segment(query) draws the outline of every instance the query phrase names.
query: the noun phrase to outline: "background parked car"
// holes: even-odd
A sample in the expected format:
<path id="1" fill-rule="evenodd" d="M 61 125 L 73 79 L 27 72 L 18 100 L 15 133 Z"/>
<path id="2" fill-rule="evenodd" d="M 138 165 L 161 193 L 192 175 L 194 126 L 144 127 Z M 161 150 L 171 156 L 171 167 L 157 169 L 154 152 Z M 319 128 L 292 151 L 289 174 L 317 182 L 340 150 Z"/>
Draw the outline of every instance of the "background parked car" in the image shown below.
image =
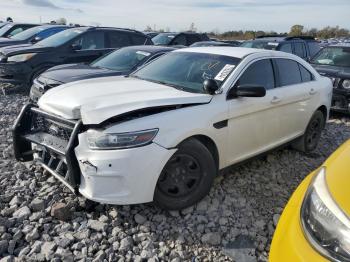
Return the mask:
<path id="1" fill-rule="evenodd" d="M 210 41 L 209 37 L 205 34 L 194 33 L 190 32 L 184 32 L 180 33 L 161 33 L 154 37 L 152 40 L 155 45 L 165 45 L 169 46 L 172 45 L 185 46 L 189 46 L 193 44 L 194 43 L 202 41 Z"/>
<path id="2" fill-rule="evenodd" d="M 39 76 L 34 82 L 31 88 L 30 95 L 31 100 L 35 102 L 48 90 L 59 85 L 70 82 L 86 79 L 110 76 L 127 75 L 143 65 L 151 61 L 168 52 L 175 50 L 176 48 L 159 46 L 131 46 L 119 49 L 89 64 L 72 64 L 62 65 L 51 68 Z"/>
<path id="3" fill-rule="evenodd" d="M 0 83 L 6 83 L 23 88 L 29 88 L 35 78 L 48 69 L 54 66 L 62 64 L 87 62 L 91 62 L 104 55 L 118 48 L 126 46 L 152 44 L 150 38 L 138 31 L 126 29 L 97 27 L 81 27 L 79 28 L 72 28 L 56 34 L 32 46 L 22 47 L 11 46 L 0 49 Z"/>
<path id="4" fill-rule="evenodd" d="M 5 25 L 0 28 L 0 37 L 10 37 L 22 32 L 28 29 L 40 25 L 38 24 L 30 24 L 12 23 L 6 23 Z"/>
<path id="5" fill-rule="evenodd" d="M 45 25 L 44 25 L 40 26 L 36 26 L 8 38 L 3 38 L 5 37 L 0 38 L 0 47 L 3 47 L 12 45 L 33 44 L 34 44 L 44 39 L 62 31 L 69 28 L 68 26 Z"/>
<path id="6" fill-rule="evenodd" d="M 158 32 L 143 32 L 143 33 L 151 38 L 152 38 L 158 35 L 160 33 Z"/>
<path id="7" fill-rule="evenodd" d="M 319 44 L 314 37 L 304 36 L 291 37 L 285 36 L 264 36 L 256 38 L 255 40 L 246 41 L 240 45 L 243 47 L 255 48 L 273 50 L 281 51 L 294 54 L 304 59 L 304 60 L 308 60 L 312 58 L 321 48 Z"/>
<path id="8" fill-rule="evenodd" d="M 232 44 L 219 41 L 200 41 L 202 42 L 197 42 L 191 45 L 191 47 L 198 47 L 219 46 L 233 46 L 233 47 L 237 45 L 232 45 Z"/>
<path id="9" fill-rule="evenodd" d="M 331 110 L 350 114 L 350 44 L 343 43 L 341 44 L 331 45 L 324 48 L 310 61 L 311 64 L 321 75 L 329 77 L 332 79 L 334 88 L 333 91 L 332 105 Z"/>

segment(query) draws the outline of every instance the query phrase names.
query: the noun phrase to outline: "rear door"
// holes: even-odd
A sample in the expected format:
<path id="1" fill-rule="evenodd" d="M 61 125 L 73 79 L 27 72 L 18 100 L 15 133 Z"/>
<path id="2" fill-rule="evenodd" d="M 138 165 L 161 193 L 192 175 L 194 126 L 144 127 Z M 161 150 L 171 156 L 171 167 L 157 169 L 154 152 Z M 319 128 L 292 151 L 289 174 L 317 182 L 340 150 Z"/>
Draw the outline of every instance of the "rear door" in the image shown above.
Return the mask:
<path id="1" fill-rule="evenodd" d="M 71 50 L 65 59 L 64 63 L 72 63 L 91 62 L 95 60 L 105 54 L 108 50 L 106 47 L 106 41 L 105 32 L 101 30 L 102 31 L 89 31 L 82 34 L 71 43 L 71 44 L 76 46 L 80 46 L 82 48 L 79 50 Z"/>
<path id="2" fill-rule="evenodd" d="M 298 41 L 294 41 L 293 45 L 294 47 L 294 54 L 304 59 L 305 60 L 307 60 L 307 52 L 306 47 L 304 42 Z"/>
<path id="3" fill-rule="evenodd" d="M 285 142 L 297 137 L 304 132 L 310 117 L 310 113 L 312 110 L 313 101 L 316 90 L 313 85 L 314 83 L 312 74 L 296 61 L 288 59 L 276 58 L 273 62 L 277 75 L 276 92 L 275 96 L 276 96 L 275 106 L 279 108 L 278 122 L 279 124 L 278 128 L 279 132 L 276 138 L 277 140 Z"/>

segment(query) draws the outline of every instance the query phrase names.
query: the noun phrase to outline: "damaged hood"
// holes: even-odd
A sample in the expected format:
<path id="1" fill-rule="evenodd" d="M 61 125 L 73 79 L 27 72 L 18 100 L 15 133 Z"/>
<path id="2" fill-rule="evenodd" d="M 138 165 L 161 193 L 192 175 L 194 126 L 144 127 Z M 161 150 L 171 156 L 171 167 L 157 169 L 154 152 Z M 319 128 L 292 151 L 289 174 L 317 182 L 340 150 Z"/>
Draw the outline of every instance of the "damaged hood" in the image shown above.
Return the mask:
<path id="1" fill-rule="evenodd" d="M 197 104 L 210 103 L 212 96 L 205 94 L 192 93 L 179 90 L 168 86 L 134 78 L 118 77 L 107 77 L 105 78 L 100 78 L 80 81 L 59 86 L 50 90 L 41 97 L 38 103 L 40 108 L 48 112 L 58 115 L 67 119 L 82 119 L 84 124 L 98 124 L 112 117 L 138 110 L 148 108 L 175 105 Z"/>

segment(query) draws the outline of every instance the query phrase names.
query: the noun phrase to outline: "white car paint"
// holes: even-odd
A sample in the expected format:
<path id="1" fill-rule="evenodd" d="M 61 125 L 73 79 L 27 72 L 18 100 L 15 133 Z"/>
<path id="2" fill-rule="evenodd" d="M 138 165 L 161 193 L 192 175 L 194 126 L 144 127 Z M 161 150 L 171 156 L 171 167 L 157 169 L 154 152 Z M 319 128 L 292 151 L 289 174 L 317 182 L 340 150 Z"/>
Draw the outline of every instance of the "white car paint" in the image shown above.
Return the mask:
<path id="1" fill-rule="evenodd" d="M 332 90 L 332 85 L 329 79 L 322 77 L 307 63 L 299 57 L 282 52 L 242 48 L 220 47 L 183 48 L 174 52 L 195 52 L 224 55 L 243 59 L 223 84 L 219 93 L 215 95 L 197 94 L 180 91 L 170 87 L 141 80 L 121 77 L 114 77 L 85 80 L 60 86 L 49 90 L 39 101 L 40 108 L 68 119 L 81 119 L 84 125 L 98 124 L 112 117 L 143 108 L 183 104 L 202 104 L 168 111 L 110 125 L 105 129 L 104 133 L 120 133 L 159 128 L 158 133 L 151 144 L 137 148 L 117 150 L 92 150 L 87 145 L 86 133 L 81 133 L 75 152 L 80 165 L 82 182 L 79 190 L 85 197 L 103 203 L 126 204 L 142 203 L 152 201 L 157 180 L 165 164 L 176 151 L 177 145 L 189 137 L 201 135 L 210 138 L 216 145 L 219 155 L 219 168 L 221 169 L 281 145 L 303 134 L 312 115 L 319 107 L 326 106 L 329 113 Z M 297 61 L 310 71 L 315 77 L 314 81 L 298 85 L 268 90 L 266 96 L 261 98 L 240 98 L 228 100 L 226 96 L 229 90 L 250 64 L 263 58 L 285 58 Z M 228 119 L 228 127 L 220 129 L 214 128 L 213 124 Z M 97 168 L 97 170 L 85 164 L 86 159 Z"/>

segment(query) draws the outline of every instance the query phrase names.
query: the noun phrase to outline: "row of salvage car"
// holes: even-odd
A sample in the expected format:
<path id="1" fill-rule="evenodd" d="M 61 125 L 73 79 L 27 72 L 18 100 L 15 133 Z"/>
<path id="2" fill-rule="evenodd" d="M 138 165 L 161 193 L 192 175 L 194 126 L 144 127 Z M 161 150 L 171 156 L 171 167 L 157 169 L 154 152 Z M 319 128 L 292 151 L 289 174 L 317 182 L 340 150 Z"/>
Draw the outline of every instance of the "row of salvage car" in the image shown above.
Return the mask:
<path id="1" fill-rule="evenodd" d="M 36 76 L 31 91 L 32 102 L 23 108 L 14 125 L 13 140 L 16 158 L 20 161 L 36 161 L 74 192 L 94 201 L 115 204 L 135 204 L 153 201 L 164 209 L 181 209 L 193 205 L 208 194 L 214 178 L 221 169 L 240 162 L 283 145 L 289 145 L 298 150 L 309 153 L 316 148 L 331 108 L 349 112 L 349 77 L 348 72 L 350 47 L 337 45 L 324 48 L 311 59 L 311 65 L 303 59 L 285 52 L 248 48 L 219 46 L 184 48 L 153 46 L 138 46 L 121 48 L 89 64 L 79 64 L 58 66 Z M 350 261 L 348 181 L 348 159 L 350 144 L 346 143 L 321 167 L 309 176 L 300 186 L 288 204 L 280 220 L 272 245 L 270 257 L 271 261 L 312 261 L 326 258 L 336 261 Z M 70 43 L 71 53 L 81 50 Z M 14 71 L 18 64 L 13 62 Z"/>

